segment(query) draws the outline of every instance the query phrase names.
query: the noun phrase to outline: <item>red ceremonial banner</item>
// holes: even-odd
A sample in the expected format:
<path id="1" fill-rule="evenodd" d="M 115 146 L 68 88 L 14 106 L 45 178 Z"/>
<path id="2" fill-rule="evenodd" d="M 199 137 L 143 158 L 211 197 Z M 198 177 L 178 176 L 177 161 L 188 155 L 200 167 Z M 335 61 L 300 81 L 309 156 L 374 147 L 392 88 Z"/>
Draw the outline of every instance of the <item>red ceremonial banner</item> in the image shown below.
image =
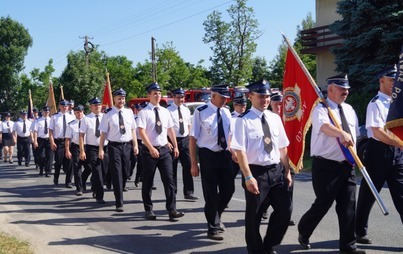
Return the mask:
<path id="1" fill-rule="evenodd" d="M 112 97 L 111 93 L 112 93 L 110 85 L 108 81 L 108 80 L 105 81 L 105 85 L 104 92 L 102 102 L 102 107 L 103 111 L 104 109 L 112 107 L 113 103 L 112 102 Z"/>
<path id="2" fill-rule="evenodd" d="M 319 98 L 314 88 L 299 62 L 291 49 L 288 49 L 287 54 L 285 68 L 283 88 L 283 120 L 286 133 L 290 142 L 288 149 L 288 154 L 290 161 L 290 165 L 297 172 L 301 171 L 305 146 L 305 136 L 311 124 L 311 112 L 316 104 L 319 102 Z"/>

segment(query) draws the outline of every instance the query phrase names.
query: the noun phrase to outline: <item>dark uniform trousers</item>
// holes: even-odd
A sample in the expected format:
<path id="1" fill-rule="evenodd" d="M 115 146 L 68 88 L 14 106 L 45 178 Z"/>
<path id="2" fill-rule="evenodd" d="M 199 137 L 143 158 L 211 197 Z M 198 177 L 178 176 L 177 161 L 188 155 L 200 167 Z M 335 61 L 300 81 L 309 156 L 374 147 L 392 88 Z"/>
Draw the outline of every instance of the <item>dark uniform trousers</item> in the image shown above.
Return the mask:
<path id="1" fill-rule="evenodd" d="M 104 147 L 104 159 L 100 160 L 98 156 L 99 152 L 99 146 L 89 145 L 88 144 L 85 146 L 86 154 L 86 162 L 91 171 L 92 175 L 91 181 L 92 183 L 92 189 L 95 194 L 95 198 L 98 200 L 102 200 L 104 197 L 104 187 L 103 189 L 105 175 L 108 169 L 109 160 L 109 156 L 107 146 Z"/>
<path id="2" fill-rule="evenodd" d="M 245 190 L 246 207 L 245 218 L 245 236 L 247 245 L 248 253 L 265 253 L 274 246 L 280 244 L 287 230 L 292 211 L 292 203 L 290 197 L 287 183 L 284 177 L 284 168 L 280 163 L 268 166 L 250 165 L 249 164 L 252 175 L 256 180 L 259 188 L 260 194 L 256 195 L 249 192 L 246 188 L 244 177 L 242 180 L 242 185 Z M 269 205 L 273 206 L 273 211 L 270 217 L 264 240 L 263 241 L 260 232 L 260 228 L 262 213 L 268 209 Z"/>
<path id="3" fill-rule="evenodd" d="M 17 157 L 19 165 L 22 163 L 23 158 L 25 159 L 25 163 L 27 166 L 30 162 L 30 155 L 31 137 L 23 137 L 17 136 Z"/>
<path id="4" fill-rule="evenodd" d="M 183 190 L 184 197 L 185 196 L 194 194 L 194 187 L 193 178 L 190 171 L 191 167 L 189 147 L 189 136 L 186 137 L 180 137 L 176 138 L 179 152 L 179 157 L 175 159 L 174 157 L 173 160 L 173 170 L 175 185 L 175 193 L 177 193 L 178 186 L 177 181 L 177 172 L 178 162 L 180 161 L 182 168 Z"/>
<path id="5" fill-rule="evenodd" d="M 132 153 L 132 149 L 131 142 L 114 142 L 110 141 L 108 144 L 108 148 L 109 162 L 108 168 L 112 182 L 115 199 L 115 204 L 117 208 L 123 206 L 123 190 L 129 174 L 131 164 L 130 163 L 130 153 Z"/>
<path id="6" fill-rule="evenodd" d="M 394 151 L 392 147 L 374 139 L 370 138 L 367 144 L 364 164 L 365 163 L 367 171 L 373 182 L 378 192 L 381 190 L 386 180 L 394 203 L 394 204 L 400 215 L 403 223 L 403 171 L 398 169 L 397 167 L 393 167 Z M 367 235 L 368 221 L 370 211 L 375 201 L 375 199 L 364 178 L 362 179 L 357 203 L 356 226 L 356 234 L 360 237 Z"/>
<path id="7" fill-rule="evenodd" d="M 145 211 L 153 211 L 153 206 L 151 196 L 155 173 L 157 166 L 159 170 L 162 182 L 163 182 L 165 195 L 166 199 L 166 210 L 171 211 L 176 210 L 176 206 L 175 185 L 173 176 L 172 163 L 172 156 L 169 148 L 166 144 L 165 146 L 155 147 L 159 152 L 160 155 L 159 158 L 153 158 L 147 148 L 143 147 L 142 155 L 143 171 L 142 198 Z"/>
<path id="8" fill-rule="evenodd" d="M 52 150 L 51 149 L 49 138 L 42 138 L 38 137 L 37 139 L 38 145 L 38 149 L 37 147 L 38 153 L 38 163 L 39 165 L 40 173 L 44 173 L 42 172 L 45 171 L 45 173 L 50 174 L 52 171 L 53 162 L 54 158 L 54 154 Z"/>
<path id="9" fill-rule="evenodd" d="M 231 164 L 231 155 L 229 151 L 214 152 L 206 148 L 199 148 L 199 152 L 200 170 L 203 193 L 205 201 L 204 211 L 208 224 L 208 228 L 209 232 L 215 231 L 220 229 L 221 215 L 230 201 L 235 190 L 235 185 L 233 175 L 233 170 Z"/>
<path id="10" fill-rule="evenodd" d="M 133 167 L 137 166 L 136 170 L 135 183 L 142 182 L 143 180 L 143 169 L 142 156 L 142 152 L 144 148 L 142 142 L 142 140 L 138 139 L 137 141 L 138 147 L 137 164 Z"/>
<path id="11" fill-rule="evenodd" d="M 77 191 L 81 191 L 85 190 L 85 185 L 87 180 L 91 173 L 91 169 L 87 164 L 86 162 L 79 159 L 80 152 L 79 145 L 74 143 L 71 143 L 72 164 L 73 171 L 74 175 L 74 181 L 76 188 Z M 84 167 L 84 171 L 83 172 L 82 167 Z"/>
<path id="12" fill-rule="evenodd" d="M 39 156 L 40 158 L 39 149 L 39 145 L 35 150 L 33 143 L 32 146 L 32 151 L 34 159 L 35 166 L 36 164 L 38 168 L 39 164 L 39 159 L 40 161 Z"/>
<path id="13" fill-rule="evenodd" d="M 304 238 L 309 238 L 319 223 L 326 214 L 335 200 L 336 202 L 336 211 L 338 218 L 340 235 L 339 250 L 350 250 L 356 248 L 354 246 L 356 239 L 354 232 L 356 195 L 356 187 L 355 172 L 351 165 L 346 162 L 339 162 L 318 157 L 313 157 L 312 164 L 312 182 L 314 191 L 316 198 L 312 206 L 302 217 L 298 225 L 299 232 Z"/>
<path id="14" fill-rule="evenodd" d="M 54 166 L 55 170 L 54 179 L 58 182 L 59 177 L 61 168 L 63 165 L 63 170 L 66 175 L 65 183 L 66 185 L 71 184 L 73 175 L 72 172 L 72 165 L 71 160 L 66 158 L 65 155 L 65 140 L 63 139 L 55 139 L 54 141 L 57 146 L 57 148 L 54 154 L 55 158 L 55 162 Z"/>

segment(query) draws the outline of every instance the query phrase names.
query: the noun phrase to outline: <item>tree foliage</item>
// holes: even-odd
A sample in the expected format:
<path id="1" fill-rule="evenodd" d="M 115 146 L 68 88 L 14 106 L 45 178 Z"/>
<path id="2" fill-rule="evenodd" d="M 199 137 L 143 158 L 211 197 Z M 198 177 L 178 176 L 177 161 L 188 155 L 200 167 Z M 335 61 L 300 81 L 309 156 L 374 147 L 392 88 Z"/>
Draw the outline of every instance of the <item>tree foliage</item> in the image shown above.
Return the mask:
<path id="1" fill-rule="evenodd" d="M 230 19 L 228 23 L 223 20 L 221 12 L 215 11 L 209 15 L 203 24 L 206 32 L 203 38 L 203 42 L 207 44 L 212 44 L 211 49 L 214 55 L 210 57 L 212 64 L 210 69 L 212 81 L 216 83 L 226 82 L 235 86 L 242 84 L 251 79 L 253 62 L 252 56 L 256 49 L 256 45 L 255 40 L 259 37 L 261 33 L 258 29 L 258 22 L 255 18 L 253 8 L 246 6 L 247 0 L 236 0 L 235 4 L 231 5 L 227 11 Z"/>
<path id="2" fill-rule="evenodd" d="M 21 24 L 13 20 L 9 17 L 1 17 L 0 20 L 0 91 L 0 110 L 2 111 L 15 110 L 17 107 L 16 98 L 23 96 L 28 97 L 28 94 L 20 94 L 21 81 L 19 78 L 19 73 L 24 69 L 24 59 L 27 54 L 28 48 L 32 46 L 33 41 L 27 29 Z M 24 84 L 26 81 L 26 77 L 24 77 Z"/>
<path id="3" fill-rule="evenodd" d="M 387 1 L 375 0 L 343 0 L 338 2 L 337 11 L 343 18 L 335 22 L 330 27 L 331 31 L 337 34 L 343 38 L 343 43 L 340 47 L 336 47 L 332 50 L 336 57 L 337 71 L 347 73 L 350 81 L 355 87 L 361 87 L 367 90 L 376 90 L 378 87 L 378 83 L 375 79 L 375 74 L 380 70 L 397 62 L 399 53 L 403 42 L 403 2 L 400 0 L 391 0 Z"/>
<path id="4" fill-rule="evenodd" d="M 54 84 L 55 96 L 59 96 L 56 101 L 61 98 L 59 88 L 63 85 L 64 97 L 66 99 L 74 99 L 76 105 L 81 104 L 85 105 L 89 99 L 95 96 L 101 96 L 104 88 L 106 71 L 105 68 L 105 53 L 94 50 L 89 56 L 89 61 L 87 66 L 85 52 L 81 50 L 77 52 L 70 52 L 67 57 L 67 65 L 62 73 L 58 84 Z"/>
<path id="5" fill-rule="evenodd" d="M 167 42 L 156 50 L 157 72 L 157 81 L 163 90 L 164 94 L 176 88 L 181 87 L 185 89 L 204 87 L 210 84 L 206 74 L 206 68 L 202 67 L 200 62 L 195 66 L 186 62 L 181 58 L 179 53 L 174 47 L 172 42 Z M 152 69 L 151 62 L 146 60 L 144 64 L 138 64 L 135 69 L 136 90 L 136 94 L 138 97 L 142 97 L 146 96 L 145 87 L 146 87 L 153 82 L 151 73 Z"/>

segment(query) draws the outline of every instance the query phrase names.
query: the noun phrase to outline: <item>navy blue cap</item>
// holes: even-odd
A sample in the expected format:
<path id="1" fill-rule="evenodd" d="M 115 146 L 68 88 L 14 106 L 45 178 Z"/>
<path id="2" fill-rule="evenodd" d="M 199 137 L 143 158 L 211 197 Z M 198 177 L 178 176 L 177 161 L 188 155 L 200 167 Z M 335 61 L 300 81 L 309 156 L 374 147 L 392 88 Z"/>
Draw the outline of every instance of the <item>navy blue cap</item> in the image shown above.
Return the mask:
<path id="1" fill-rule="evenodd" d="M 260 80 L 246 86 L 250 92 L 252 92 L 265 95 L 270 95 L 271 93 L 270 89 L 270 85 L 268 81 L 266 80 Z"/>
<path id="2" fill-rule="evenodd" d="M 43 111 L 49 112 L 50 110 L 49 106 L 45 106 L 42 108 L 42 112 Z"/>
<path id="3" fill-rule="evenodd" d="M 121 88 L 118 89 L 114 91 L 113 90 L 113 94 L 112 92 L 113 96 L 126 96 L 126 92 Z"/>
<path id="4" fill-rule="evenodd" d="M 233 100 L 233 103 L 236 104 L 243 104 L 241 105 L 247 104 L 247 102 L 246 97 L 242 95 L 242 96 L 235 97 Z"/>
<path id="5" fill-rule="evenodd" d="M 68 100 L 68 105 L 74 105 L 74 100 Z"/>
<path id="6" fill-rule="evenodd" d="M 350 87 L 347 75 L 345 74 L 340 74 L 335 76 L 327 78 L 327 84 L 330 85 L 334 85 L 347 89 L 351 88 Z"/>
<path id="7" fill-rule="evenodd" d="M 213 92 L 215 92 L 219 94 L 223 97 L 228 98 L 230 98 L 230 94 L 228 85 L 224 83 L 220 83 L 222 84 L 217 84 L 212 86 L 210 89 Z"/>
<path id="8" fill-rule="evenodd" d="M 178 88 L 172 91 L 172 92 L 174 96 L 185 96 L 185 92 L 182 88 Z"/>
<path id="9" fill-rule="evenodd" d="M 7 112 L 3 115 L 6 117 L 11 117 L 11 116 L 10 112 Z"/>
<path id="10" fill-rule="evenodd" d="M 101 104 L 101 100 L 97 97 L 95 97 L 91 99 L 87 102 L 90 104 Z"/>
<path id="11" fill-rule="evenodd" d="M 38 109 L 37 108 L 33 108 L 33 112 L 36 112 L 34 113 L 38 112 Z"/>
<path id="12" fill-rule="evenodd" d="M 59 105 L 68 106 L 69 105 L 69 101 L 63 99 L 59 101 Z"/>
<path id="13" fill-rule="evenodd" d="M 76 111 L 83 111 L 84 109 L 83 105 L 78 105 L 74 107 L 73 110 Z"/>
<path id="14" fill-rule="evenodd" d="M 27 111 L 23 110 L 22 111 L 21 109 L 20 114 L 23 115 L 27 114 Z"/>
<path id="15" fill-rule="evenodd" d="M 161 91 L 161 89 L 158 83 L 153 83 L 148 86 L 146 88 L 147 93 L 149 93 L 154 90 L 159 91 Z"/>
<path id="16" fill-rule="evenodd" d="M 271 99 L 271 101 L 277 102 L 281 102 L 283 99 L 283 97 L 281 93 L 279 92 L 274 92 L 276 93 L 272 93 L 270 97 Z"/>
<path id="17" fill-rule="evenodd" d="M 384 77 L 395 78 L 397 72 L 396 65 L 394 65 L 394 66 L 386 68 L 376 74 L 376 78 L 378 79 Z"/>

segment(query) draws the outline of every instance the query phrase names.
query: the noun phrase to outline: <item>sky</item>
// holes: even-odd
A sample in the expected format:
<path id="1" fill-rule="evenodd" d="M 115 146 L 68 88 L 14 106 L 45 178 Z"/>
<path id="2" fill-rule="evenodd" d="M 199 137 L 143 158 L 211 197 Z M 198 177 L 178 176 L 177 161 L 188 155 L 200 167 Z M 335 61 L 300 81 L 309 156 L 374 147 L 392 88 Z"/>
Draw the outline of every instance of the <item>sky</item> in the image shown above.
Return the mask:
<path id="1" fill-rule="evenodd" d="M 55 69 L 54 76 L 59 77 L 67 63 L 66 56 L 71 51 L 83 50 L 84 36 L 88 36 L 90 41 L 109 56 L 126 56 L 135 66 L 138 62 L 142 63 L 150 59 L 151 43 L 151 37 L 156 38 L 156 47 L 161 48 L 163 44 L 171 43 L 185 61 L 195 65 L 201 60 L 206 61 L 202 64 L 206 67 L 210 66 L 209 56 L 213 55 L 209 45 L 203 43 L 203 37 L 205 33 L 203 23 L 213 11 L 221 12 L 224 21 L 229 22 L 227 8 L 236 1 L 222 0 L 116 0 L 112 1 L 102 0 L 37 0 L 33 1 L 25 0 L 0 0 L 0 16 L 5 17 L 9 16 L 23 25 L 28 31 L 33 39 L 33 45 L 28 51 L 25 61 L 25 68 L 23 72 L 28 74 L 32 69 L 37 68 L 43 71 L 49 60 L 53 58 L 53 65 Z M 255 56 L 263 57 L 269 62 L 277 55 L 278 49 L 282 42 L 281 31 L 285 34 L 291 42 L 295 39 L 297 28 L 310 12 L 315 21 L 315 0 L 248 0 L 246 5 L 254 9 L 255 17 L 259 23 L 259 28 L 264 34 L 256 41 L 257 49 Z"/>

